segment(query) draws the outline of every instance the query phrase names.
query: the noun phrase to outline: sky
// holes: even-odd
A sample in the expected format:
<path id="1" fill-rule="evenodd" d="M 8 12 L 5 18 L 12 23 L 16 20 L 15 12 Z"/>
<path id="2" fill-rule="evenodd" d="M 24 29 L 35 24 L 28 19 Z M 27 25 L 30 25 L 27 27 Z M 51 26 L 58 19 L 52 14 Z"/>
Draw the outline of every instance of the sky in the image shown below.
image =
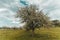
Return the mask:
<path id="1" fill-rule="evenodd" d="M 33 4 L 34 4 L 38 5 L 40 9 L 45 9 L 43 11 L 46 13 L 48 13 L 48 15 L 53 21 L 55 19 L 60 20 L 60 0 L 0 0 L 0 27 L 6 26 L 10 27 L 14 26 L 18 26 L 18 27 L 23 25 L 23 22 L 21 25 L 18 18 L 15 18 L 15 15 L 18 10 L 18 7 L 22 6 L 21 7 L 28 5 Z"/>

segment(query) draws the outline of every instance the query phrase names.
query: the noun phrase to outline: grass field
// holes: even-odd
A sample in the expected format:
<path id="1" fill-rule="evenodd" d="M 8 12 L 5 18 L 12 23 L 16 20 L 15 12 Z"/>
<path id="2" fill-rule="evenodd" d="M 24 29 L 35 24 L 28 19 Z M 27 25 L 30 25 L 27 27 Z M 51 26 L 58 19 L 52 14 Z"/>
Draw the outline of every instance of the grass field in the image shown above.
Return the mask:
<path id="1" fill-rule="evenodd" d="M 41 30 L 36 29 L 35 32 L 35 36 L 33 37 L 31 36 L 31 32 L 23 31 L 25 30 L 15 29 L 16 30 L 10 29 L 0 29 L 0 40 L 60 40 L 60 28 L 58 27 L 54 28 L 49 28 L 51 29 L 43 28 L 39 29 Z"/>

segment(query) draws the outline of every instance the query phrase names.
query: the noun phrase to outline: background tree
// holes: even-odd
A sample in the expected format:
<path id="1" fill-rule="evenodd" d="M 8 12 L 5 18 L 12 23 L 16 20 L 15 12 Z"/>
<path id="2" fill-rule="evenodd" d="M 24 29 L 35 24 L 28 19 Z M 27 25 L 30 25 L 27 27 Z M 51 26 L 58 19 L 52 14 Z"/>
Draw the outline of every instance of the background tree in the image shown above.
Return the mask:
<path id="1" fill-rule="evenodd" d="M 40 12 L 39 9 L 36 5 L 28 5 L 30 6 L 23 7 L 18 10 L 17 17 L 19 17 L 22 21 L 23 22 L 27 23 L 26 24 L 26 29 L 31 30 L 32 30 L 32 35 L 33 37 L 35 28 L 38 28 L 43 26 L 47 27 L 47 24 L 49 26 L 50 25 L 49 22 L 50 24 L 49 17 L 42 12 L 42 9 Z"/>
<path id="2" fill-rule="evenodd" d="M 60 21 L 58 20 L 52 20 L 52 24 L 56 27 L 60 27 Z"/>

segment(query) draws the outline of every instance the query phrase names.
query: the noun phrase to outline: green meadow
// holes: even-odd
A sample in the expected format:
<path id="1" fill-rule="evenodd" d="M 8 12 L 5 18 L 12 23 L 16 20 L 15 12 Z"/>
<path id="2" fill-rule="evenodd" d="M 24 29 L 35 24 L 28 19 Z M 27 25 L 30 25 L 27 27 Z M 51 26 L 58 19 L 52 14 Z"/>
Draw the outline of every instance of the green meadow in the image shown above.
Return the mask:
<path id="1" fill-rule="evenodd" d="M 58 27 L 54 28 L 48 28 L 50 29 L 44 28 L 37 29 L 36 28 L 34 37 L 31 36 L 31 31 L 27 31 L 18 29 L 0 29 L 0 40 L 60 40 L 60 28 Z"/>

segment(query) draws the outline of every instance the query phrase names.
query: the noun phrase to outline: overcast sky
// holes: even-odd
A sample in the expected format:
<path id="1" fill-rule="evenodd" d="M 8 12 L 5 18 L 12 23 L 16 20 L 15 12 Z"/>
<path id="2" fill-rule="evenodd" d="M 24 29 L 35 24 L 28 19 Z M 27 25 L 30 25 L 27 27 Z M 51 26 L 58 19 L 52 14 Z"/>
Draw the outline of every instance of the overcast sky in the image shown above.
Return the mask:
<path id="1" fill-rule="evenodd" d="M 30 4 L 34 4 L 39 5 L 42 10 L 43 8 L 45 13 L 49 13 L 49 15 L 51 18 L 52 19 L 56 19 L 60 20 L 60 0 L 0 0 L 0 27 L 5 26 L 20 26 L 18 25 L 22 26 L 23 25 L 18 23 L 20 22 L 17 20 L 20 20 L 14 17 L 14 16 L 16 13 L 18 9 L 18 6 L 25 6 Z"/>

